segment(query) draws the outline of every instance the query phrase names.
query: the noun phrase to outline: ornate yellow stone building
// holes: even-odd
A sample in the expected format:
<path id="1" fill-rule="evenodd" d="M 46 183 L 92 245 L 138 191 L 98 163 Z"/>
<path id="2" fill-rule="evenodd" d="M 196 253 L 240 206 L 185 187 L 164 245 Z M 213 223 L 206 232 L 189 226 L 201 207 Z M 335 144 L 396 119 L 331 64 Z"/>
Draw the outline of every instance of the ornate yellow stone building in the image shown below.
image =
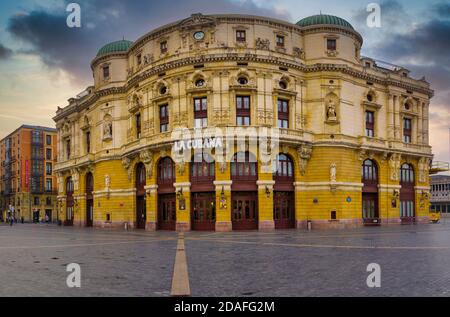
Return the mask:
<path id="1" fill-rule="evenodd" d="M 150 230 L 215 230 L 219 231 L 261 229 L 340 227 L 420 222 L 427 222 L 429 206 L 429 168 L 432 157 L 428 134 L 429 104 L 433 91 L 424 79 L 412 79 L 405 68 L 384 66 L 372 59 L 360 56 L 363 38 L 349 23 L 339 17 L 320 15 L 306 18 L 295 24 L 263 17 L 236 15 L 196 15 L 159 28 L 146 34 L 134 42 L 120 41 L 105 45 L 91 63 L 95 85 L 69 101 L 68 107 L 59 108 L 54 119 L 57 125 L 59 150 L 57 170 L 59 189 L 59 217 L 67 225 L 106 227 L 132 227 Z M 255 137 L 244 128 L 274 128 L 268 142 L 250 146 Z M 262 153 L 275 155 L 274 169 L 263 169 Z M 213 127 L 226 130 L 226 138 L 217 134 L 199 134 Z M 190 148 L 206 148 L 211 154 L 200 154 Z M 190 141 L 185 137 L 195 133 L 200 136 Z M 172 133 L 179 128 L 187 128 L 183 133 Z"/>

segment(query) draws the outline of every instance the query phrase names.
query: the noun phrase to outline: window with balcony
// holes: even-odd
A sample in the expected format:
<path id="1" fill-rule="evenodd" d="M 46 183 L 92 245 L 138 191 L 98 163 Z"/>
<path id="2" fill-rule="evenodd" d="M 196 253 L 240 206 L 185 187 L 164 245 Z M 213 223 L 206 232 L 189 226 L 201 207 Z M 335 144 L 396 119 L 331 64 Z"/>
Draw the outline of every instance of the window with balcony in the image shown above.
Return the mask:
<path id="1" fill-rule="evenodd" d="M 166 105 L 164 105 L 160 106 L 160 132 L 166 132 L 168 131 L 169 121 L 169 111 L 167 103 Z"/>
<path id="2" fill-rule="evenodd" d="M 289 127 L 289 102 L 286 100 L 279 99 L 278 102 L 278 128 L 283 128 L 288 129 Z"/>
<path id="3" fill-rule="evenodd" d="M 239 126 L 249 126 L 251 122 L 250 121 L 250 97 L 248 96 L 237 96 L 236 99 L 236 124 Z"/>
<path id="4" fill-rule="evenodd" d="M 66 140 L 66 155 L 67 159 L 70 159 L 71 155 L 71 142 L 70 140 Z"/>
<path id="5" fill-rule="evenodd" d="M 194 101 L 194 124 L 195 128 L 200 128 L 207 127 L 208 123 L 207 114 L 207 98 L 205 97 L 203 98 L 195 98 Z"/>
<path id="6" fill-rule="evenodd" d="M 86 141 L 86 152 L 88 155 L 91 151 L 91 135 L 90 131 L 87 131 L 85 135 Z"/>
<path id="7" fill-rule="evenodd" d="M 374 124 L 375 126 L 374 112 L 370 111 L 366 111 L 365 115 L 366 127 L 366 136 L 369 137 L 374 137 Z"/>
<path id="8" fill-rule="evenodd" d="M 163 54 L 167 53 L 168 49 L 168 45 L 167 41 L 164 41 L 160 43 L 160 49 L 162 54 Z"/>
<path id="9" fill-rule="evenodd" d="M 403 121 L 403 141 L 406 143 L 411 143 L 412 137 L 412 120 L 408 118 L 404 118 Z"/>
<path id="10" fill-rule="evenodd" d="M 38 197 L 34 197 L 34 206 L 39 206 L 40 204 L 40 198 Z"/>

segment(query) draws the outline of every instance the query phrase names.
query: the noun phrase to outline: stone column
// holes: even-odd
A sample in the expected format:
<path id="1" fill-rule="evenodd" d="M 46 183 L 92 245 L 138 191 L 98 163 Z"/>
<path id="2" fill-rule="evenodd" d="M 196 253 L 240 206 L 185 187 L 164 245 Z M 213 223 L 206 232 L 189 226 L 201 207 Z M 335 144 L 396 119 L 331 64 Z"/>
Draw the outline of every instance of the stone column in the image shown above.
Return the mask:
<path id="1" fill-rule="evenodd" d="M 257 180 L 258 190 L 258 210 L 259 226 L 259 230 L 263 231 L 266 230 L 273 230 L 275 227 L 273 215 L 273 188 L 276 181 L 270 180 Z"/>
<path id="2" fill-rule="evenodd" d="M 214 183 L 216 191 L 216 232 L 227 232 L 232 231 L 232 226 L 231 215 L 232 211 L 231 190 L 232 180 L 224 180 L 220 181 L 215 181 Z"/>
<path id="3" fill-rule="evenodd" d="M 400 97 L 398 96 L 394 96 L 394 125 L 395 129 L 394 136 L 397 141 L 401 140 L 401 134 L 400 107 Z"/>
<path id="4" fill-rule="evenodd" d="M 419 101 L 418 104 L 418 109 L 419 115 L 418 120 L 417 139 L 417 143 L 420 145 L 424 143 L 424 141 L 423 136 L 424 138 L 423 132 L 424 134 L 423 127 L 423 103 Z"/>
<path id="5" fill-rule="evenodd" d="M 173 183 L 176 190 L 176 231 L 183 232 L 191 230 L 191 225 L 190 202 L 190 192 L 191 182 L 187 182 L 183 183 Z M 181 203 L 181 199 L 185 200 L 184 201 L 184 210 L 180 208 L 182 204 Z"/>
<path id="6" fill-rule="evenodd" d="M 395 137 L 395 127 L 394 108 L 394 97 L 392 94 L 388 94 L 388 120 L 387 118 L 388 126 L 388 139 L 394 139 Z"/>
<path id="7" fill-rule="evenodd" d="M 155 185 L 150 185 L 145 187 L 146 193 L 147 194 L 146 201 L 146 215 L 147 221 L 146 226 L 146 230 L 151 231 L 155 231 L 157 227 L 157 211 L 158 213 L 157 206 L 157 193 L 158 185 L 154 184 Z"/>

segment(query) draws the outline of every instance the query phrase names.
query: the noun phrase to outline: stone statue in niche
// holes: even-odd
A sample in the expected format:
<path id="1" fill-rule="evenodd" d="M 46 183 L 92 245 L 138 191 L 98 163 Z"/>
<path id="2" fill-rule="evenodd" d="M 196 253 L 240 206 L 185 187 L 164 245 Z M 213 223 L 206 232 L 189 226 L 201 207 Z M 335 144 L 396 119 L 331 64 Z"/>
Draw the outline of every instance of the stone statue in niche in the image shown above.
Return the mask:
<path id="1" fill-rule="evenodd" d="M 108 121 L 104 123 L 103 131 L 103 135 L 104 139 L 112 139 L 112 131 L 113 133 L 112 122 L 110 121 Z"/>
<path id="2" fill-rule="evenodd" d="M 336 182 L 337 178 L 337 167 L 336 163 L 332 163 L 330 167 L 330 181 L 332 182 Z"/>
<path id="3" fill-rule="evenodd" d="M 105 176 L 105 188 L 108 192 L 109 191 L 111 183 L 110 177 L 107 173 Z"/>
<path id="4" fill-rule="evenodd" d="M 329 99 L 327 107 L 327 120 L 330 121 L 337 121 L 336 105 L 332 99 Z"/>

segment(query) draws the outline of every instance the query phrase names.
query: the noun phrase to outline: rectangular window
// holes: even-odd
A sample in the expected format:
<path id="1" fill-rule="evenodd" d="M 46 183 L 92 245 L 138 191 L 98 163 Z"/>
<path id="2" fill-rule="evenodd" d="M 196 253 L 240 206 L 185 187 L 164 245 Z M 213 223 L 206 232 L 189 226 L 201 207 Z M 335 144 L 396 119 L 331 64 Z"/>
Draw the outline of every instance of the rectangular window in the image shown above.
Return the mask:
<path id="1" fill-rule="evenodd" d="M 412 129 L 412 120 L 408 118 L 404 118 L 403 121 L 403 141 L 406 143 L 411 143 Z"/>
<path id="2" fill-rule="evenodd" d="M 87 131 L 86 134 L 86 153 L 88 153 L 88 155 L 91 151 L 91 135 L 90 131 Z"/>
<path id="3" fill-rule="evenodd" d="M 46 182 L 46 191 L 48 192 L 52 192 L 52 179 L 47 179 Z"/>
<path id="4" fill-rule="evenodd" d="M 39 206 L 40 205 L 40 201 L 39 197 L 34 197 L 34 204 L 35 206 Z"/>
<path id="5" fill-rule="evenodd" d="M 142 61 L 142 56 L 140 53 L 138 56 L 137 54 L 136 61 L 137 59 L 137 64 L 140 65 L 141 65 Z"/>
<path id="6" fill-rule="evenodd" d="M 71 142 L 72 141 L 68 140 L 66 142 L 66 151 L 67 159 L 70 159 L 71 155 Z"/>
<path id="7" fill-rule="evenodd" d="M 110 76 L 110 71 L 109 66 L 104 66 L 103 69 L 103 77 L 104 79 L 108 79 Z"/>
<path id="8" fill-rule="evenodd" d="M 366 136 L 369 137 L 374 137 L 374 112 L 370 111 L 366 111 Z"/>
<path id="9" fill-rule="evenodd" d="M 336 39 L 327 39 L 327 50 L 330 51 L 336 51 L 337 47 L 336 42 L 337 44 Z"/>
<path id="10" fill-rule="evenodd" d="M 52 174 L 52 163 L 46 163 L 46 175 L 51 176 Z"/>
<path id="11" fill-rule="evenodd" d="M 250 124 L 250 97 L 248 96 L 237 96 L 236 99 L 236 124 L 239 126 L 249 126 Z"/>
<path id="12" fill-rule="evenodd" d="M 163 54 L 167 53 L 168 49 L 168 46 L 167 41 L 164 41 L 160 43 L 160 45 L 161 53 Z"/>
<path id="13" fill-rule="evenodd" d="M 278 128 L 283 128 L 288 129 L 289 127 L 289 103 L 287 100 L 283 100 L 279 99 L 278 102 Z"/>
<path id="14" fill-rule="evenodd" d="M 285 45 L 285 37 L 280 35 L 277 35 L 276 40 L 277 47 L 279 47 L 283 48 Z"/>
<path id="15" fill-rule="evenodd" d="M 164 105 L 160 106 L 160 132 L 166 132 L 168 131 L 169 117 L 168 109 L 168 105 Z"/>
<path id="16" fill-rule="evenodd" d="M 46 149 L 46 160 L 52 160 L 52 150 L 50 149 Z"/>
<path id="17" fill-rule="evenodd" d="M 49 147 L 52 143 L 52 136 L 50 135 L 46 135 L 46 143 Z"/>
<path id="18" fill-rule="evenodd" d="M 137 138 L 140 138 L 141 136 L 141 115 L 139 112 L 136 116 L 136 133 Z"/>
<path id="19" fill-rule="evenodd" d="M 236 41 L 239 42 L 246 42 L 246 31 L 244 30 L 237 30 L 236 33 Z"/>
<path id="20" fill-rule="evenodd" d="M 195 98 L 194 101 L 194 121 L 195 128 L 200 128 L 207 127 L 208 123 L 207 118 L 207 98 L 205 97 L 203 98 Z"/>

